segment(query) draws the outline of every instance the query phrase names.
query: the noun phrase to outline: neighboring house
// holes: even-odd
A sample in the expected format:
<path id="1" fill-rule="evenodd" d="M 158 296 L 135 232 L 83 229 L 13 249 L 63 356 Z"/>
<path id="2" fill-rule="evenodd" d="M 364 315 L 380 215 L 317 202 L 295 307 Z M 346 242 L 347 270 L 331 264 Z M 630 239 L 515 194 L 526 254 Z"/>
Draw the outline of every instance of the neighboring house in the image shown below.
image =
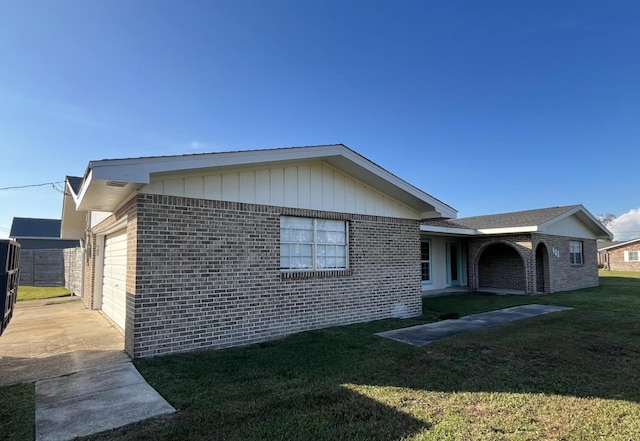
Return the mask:
<path id="1" fill-rule="evenodd" d="M 9 237 L 20 243 L 22 251 L 33 249 L 61 249 L 75 247 L 80 243 L 75 239 L 63 239 L 60 237 L 61 227 L 61 220 L 57 219 L 27 218 L 14 217 L 11 226 Z"/>
<path id="2" fill-rule="evenodd" d="M 544 292 L 598 285 L 594 240 L 599 237 L 610 238 L 610 233 L 581 206 L 549 209 L 533 223 L 508 224 L 505 218 L 495 219 L 495 229 L 486 231 L 467 218 L 465 225 L 455 222 L 457 210 L 399 178 L 343 145 L 319 146 L 205 154 L 91 161 L 83 178 L 68 178 L 63 205 L 62 234 L 64 238 L 83 239 L 86 257 L 83 299 L 88 308 L 100 309 L 125 333 L 125 350 L 134 358 L 206 348 L 221 348 L 259 342 L 305 330 L 392 317 L 406 317 L 420 315 L 422 290 L 464 285 L 476 290 L 487 285 L 534 294 L 544 285 Z M 503 270 L 506 264 L 509 276 L 525 281 L 511 286 L 490 275 Z M 540 273 L 544 282 L 530 279 Z"/>
<path id="3" fill-rule="evenodd" d="M 599 243 L 598 251 L 598 261 L 605 269 L 613 271 L 640 271 L 640 238 L 636 238 L 628 241 L 623 241 L 603 243 Z"/>
<path id="4" fill-rule="evenodd" d="M 20 267 L 20 285 L 49 286 L 63 286 L 65 281 L 65 267 L 63 249 L 77 247 L 80 242 L 76 239 L 64 239 L 60 238 L 61 226 L 61 220 L 55 219 L 28 218 L 14 217 L 10 231 L 9 236 L 21 244 Z"/>

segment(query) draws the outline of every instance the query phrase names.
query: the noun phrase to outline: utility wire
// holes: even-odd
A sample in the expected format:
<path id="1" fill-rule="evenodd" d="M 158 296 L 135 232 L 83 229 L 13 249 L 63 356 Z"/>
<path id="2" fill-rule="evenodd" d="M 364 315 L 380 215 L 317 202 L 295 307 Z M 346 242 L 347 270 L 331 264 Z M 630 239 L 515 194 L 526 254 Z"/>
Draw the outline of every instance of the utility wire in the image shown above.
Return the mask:
<path id="1" fill-rule="evenodd" d="M 24 185 L 20 186 L 16 186 L 4 187 L 0 188 L 0 191 L 4 190 L 21 189 L 23 188 L 38 187 L 50 185 L 57 190 L 59 190 L 54 186 L 57 184 L 61 184 L 64 182 L 46 182 L 48 183 L 34 184 Z"/>

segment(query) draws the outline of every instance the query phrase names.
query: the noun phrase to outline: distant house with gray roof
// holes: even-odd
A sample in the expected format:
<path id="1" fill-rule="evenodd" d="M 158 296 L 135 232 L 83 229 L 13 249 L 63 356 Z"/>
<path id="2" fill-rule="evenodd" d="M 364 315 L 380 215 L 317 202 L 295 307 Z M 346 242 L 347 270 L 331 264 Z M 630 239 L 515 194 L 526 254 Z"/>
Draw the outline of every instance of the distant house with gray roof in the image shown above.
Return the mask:
<path id="1" fill-rule="evenodd" d="M 55 219 L 14 217 L 11 226 L 9 237 L 15 240 L 21 244 L 20 265 L 20 285 L 49 286 L 63 286 L 65 271 L 63 249 L 78 247 L 79 239 L 61 239 L 61 220 Z"/>
<path id="2" fill-rule="evenodd" d="M 79 241 L 75 239 L 63 239 L 60 237 L 61 229 L 61 220 L 57 219 L 29 218 L 14 217 L 11 226 L 9 237 L 20 243 L 22 250 L 37 249 L 61 249 L 74 247 L 78 246 Z"/>
<path id="3" fill-rule="evenodd" d="M 636 238 L 628 241 L 600 242 L 597 250 L 598 262 L 604 269 L 614 271 L 629 271 L 640 272 L 640 238 Z"/>

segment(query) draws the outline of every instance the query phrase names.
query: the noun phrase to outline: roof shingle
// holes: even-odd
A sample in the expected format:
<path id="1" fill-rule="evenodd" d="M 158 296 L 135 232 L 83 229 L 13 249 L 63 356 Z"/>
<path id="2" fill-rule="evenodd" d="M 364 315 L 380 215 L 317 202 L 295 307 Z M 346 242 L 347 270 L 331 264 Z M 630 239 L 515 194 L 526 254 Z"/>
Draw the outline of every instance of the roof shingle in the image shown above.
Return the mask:
<path id="1" fill-rule="evenodd" d="M 509 228 L 531 226 L 538 226 L 580 206 L 578 205 L 570 205 L 572 206 L 554 207 L 498 214 L 461 218 L 455 220 L 454 222 L 466 228 L 476 229 Z"/>

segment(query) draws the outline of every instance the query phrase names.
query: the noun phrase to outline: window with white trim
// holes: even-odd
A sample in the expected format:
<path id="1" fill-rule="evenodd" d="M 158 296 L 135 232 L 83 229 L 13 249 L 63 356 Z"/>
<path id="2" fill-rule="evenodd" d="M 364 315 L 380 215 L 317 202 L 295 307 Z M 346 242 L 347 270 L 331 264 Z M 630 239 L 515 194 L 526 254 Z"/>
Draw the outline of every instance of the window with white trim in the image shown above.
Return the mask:
<path id="1" fill-rule="evenodd" d="M 569 241 L 569 245 L 570 265 L 581 265 L 584 263 L 583 256 L 583 247 L 581 241 Z"/>
<path id="2" fill-rule="evenodd" d="M 427 284 L 431 284 L 431 260 L 430 256 L 431 252 L 431 242 L 427 240 L 421 240 L 421 279 L 423 283 Z"/>
<path id="3" fill-rule="evenodd" d="M 308 271 L 348 269 L 348 262 L 347 244 L 348 242 L 346 221 L 284 216 L 280 220 L 280 270 L 285 271 Z"/>
<path id="4" fill-rule="evenodd" d="M 627 262 L 636 262 L 640 261 L 640 251 L 624 251 L 624 261 Z"/>

